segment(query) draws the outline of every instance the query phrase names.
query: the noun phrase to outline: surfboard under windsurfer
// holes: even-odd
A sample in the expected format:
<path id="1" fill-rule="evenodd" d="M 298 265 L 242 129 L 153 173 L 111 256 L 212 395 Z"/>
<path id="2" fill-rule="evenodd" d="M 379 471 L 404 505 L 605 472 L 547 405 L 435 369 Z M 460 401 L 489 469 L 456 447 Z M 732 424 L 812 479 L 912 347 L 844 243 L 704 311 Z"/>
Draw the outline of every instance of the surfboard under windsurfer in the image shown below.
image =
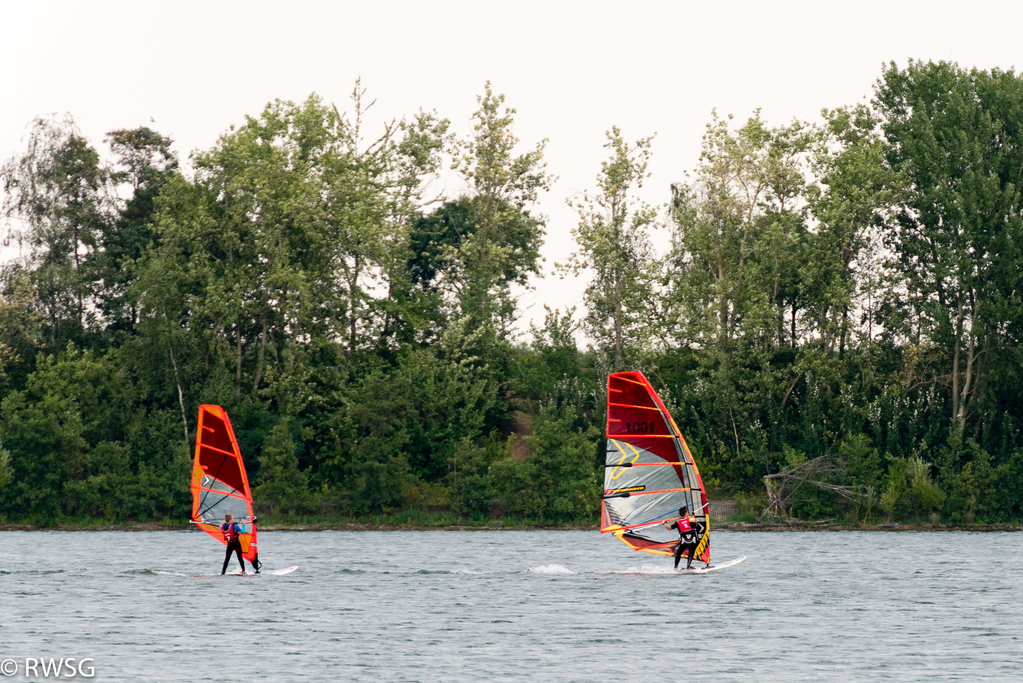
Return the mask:
<path id="1" fill-rule="evenodd" d="M 674 568 L 677 569 L 684 552 L 688 550 L 686 570 L 690 569 L 698 546 L 700 536 L 702 532 L 702 525 L 689 513 L 688 506 L 682 506 L 679 510 L 679 518 L 670 523 L 665 521 L 663 525 L 667 530 L 677 529 L 680 535 L 680 539 L 674 551 Z"/>

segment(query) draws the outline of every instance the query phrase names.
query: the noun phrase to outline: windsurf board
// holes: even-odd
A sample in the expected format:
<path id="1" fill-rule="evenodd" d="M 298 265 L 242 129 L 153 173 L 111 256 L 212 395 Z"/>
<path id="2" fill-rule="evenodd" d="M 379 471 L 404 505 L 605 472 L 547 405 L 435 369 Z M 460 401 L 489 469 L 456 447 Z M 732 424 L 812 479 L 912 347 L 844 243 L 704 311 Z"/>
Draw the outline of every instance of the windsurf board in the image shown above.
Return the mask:
<path id="1" fill-rule="evenodd" d="M 723 563 L 706 567 L 695 567 L 688 569 L 682 569 L 678 570 L 679 573 L 690 574 L 703 574 L 712 572 L 732 566 L 736 565 L 747 558 L 744 556 Z"/>

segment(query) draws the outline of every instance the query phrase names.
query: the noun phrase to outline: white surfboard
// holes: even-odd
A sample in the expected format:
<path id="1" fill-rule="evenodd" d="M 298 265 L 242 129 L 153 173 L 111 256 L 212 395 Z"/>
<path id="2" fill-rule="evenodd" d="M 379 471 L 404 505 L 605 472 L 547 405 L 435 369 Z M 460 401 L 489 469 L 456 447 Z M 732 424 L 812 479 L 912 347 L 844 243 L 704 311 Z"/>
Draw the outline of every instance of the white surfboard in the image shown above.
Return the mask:
<path id="1" fill-rule="evenodd" d="M 287 568 L 275 570 L 267 570 L 256 573 L 251 571 L 247 571 L 244 573 L 238 572 L 228 573 L 227 576 L 249 577 L 278 576 L 290 574 L 298 569 L 298 566 L 293 566 Z"/>
<path id="2" fill-rule="evenodd" d="M 189 575 L 183 573 L 159 570 L 145 570 L 141 573 L 163 576 L 189 578 L 211 578 L 223 576 L 248 577 L 273 576 L 280 576 L 289 574 L 297 570 L 299 566 L 293 566 L 282 569 L 262 571 L 259 574 L 249 570 L 244 573 L 238 572 L 229 572 L 225 574 Z"/>
<path id="3" fill-rule="evenodd" d="M 736 559 L 731 560 L 727 562 L 707 567 L 694 567 L 690 569 L 680 569 L 678 573 L 691 574 L 703 574 L 712 572 L 732 566 L 736 565 L 747 558 L 743 556 Z"/>
<path id="4" fill-rule="evenodd" d="M 262 572 L 260 573 L 276 576 L 286 575 L 291 573 L 297 570 L 299 566 L 292 566 L 283 569 L 273 570 Z"/>

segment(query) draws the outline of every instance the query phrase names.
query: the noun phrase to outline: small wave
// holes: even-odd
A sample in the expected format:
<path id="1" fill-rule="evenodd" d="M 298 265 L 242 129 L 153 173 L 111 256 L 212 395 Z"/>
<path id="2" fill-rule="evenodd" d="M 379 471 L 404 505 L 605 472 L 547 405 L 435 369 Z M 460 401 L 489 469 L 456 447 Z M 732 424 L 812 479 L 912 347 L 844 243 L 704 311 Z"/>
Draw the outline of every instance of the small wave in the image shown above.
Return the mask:
<path id="1" fill-rule="evenodd" d="M 575 575 L 576 573 L 561 565 L 555 564 L 530 567 L 529 573 L 551 575 Z"/>
<path id="2" fill-rule="evenodd" d="M 477 575 L 492 574 L 493 572 L 489 571 L 465 569 L 451 570 L 432 570 L 422 569 L 414 572 L 415 574 L 422 575 Z"/>
<path id="3" fill-rule="evenodd" d="M 220 574 L 189 574 L 181 572 L 177 572 L 164 570 L 144 569 L 136 569 L 132 570 L 124 570 L 123 574 L 135 575 L 156 576 L 183 578 L 210 578 L 223 576 Z M 227 576 L 248 576 L 249 574 L 242 574 L 235 572 L 234 573 L 228 572 Z"/>
<path id="4" fill-rule="evenodd" d="M 189 575 L 183 573 L 161 570 L 152 570 L 147 569 L 128 573 L 135 573 L 155 575 L 164 576 L 185 577 L 189 577 Z"/>

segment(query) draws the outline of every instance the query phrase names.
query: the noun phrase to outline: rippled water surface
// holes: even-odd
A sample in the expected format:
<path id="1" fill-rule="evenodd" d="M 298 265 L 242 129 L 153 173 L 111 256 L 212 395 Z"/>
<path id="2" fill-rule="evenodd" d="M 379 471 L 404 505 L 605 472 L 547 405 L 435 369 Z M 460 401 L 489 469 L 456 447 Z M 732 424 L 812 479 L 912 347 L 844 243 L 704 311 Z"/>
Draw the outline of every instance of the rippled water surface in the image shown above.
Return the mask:
<path id="1" fill-rule="evenodd" d="M 94 658 L 97 681 L 693 681 L 832 681 L 1023 680 L 1023 533 L 901 532 L 713 533 L 712 558 L 719 562 L 745 555 L 745 563 L 701 576 L 672 574 L 670 559 L 633 552 L 612 537 L 576 531 L 272 532 L 261 534 L 261 557 L 268 569 L 300 565 L 290 576 L 219 577 L 222 548 L 199 531 L 187 532 L 0 532 L 0 659 L 77 657 Z M 28 680 L 22 669 L 8 680 Z"/>

